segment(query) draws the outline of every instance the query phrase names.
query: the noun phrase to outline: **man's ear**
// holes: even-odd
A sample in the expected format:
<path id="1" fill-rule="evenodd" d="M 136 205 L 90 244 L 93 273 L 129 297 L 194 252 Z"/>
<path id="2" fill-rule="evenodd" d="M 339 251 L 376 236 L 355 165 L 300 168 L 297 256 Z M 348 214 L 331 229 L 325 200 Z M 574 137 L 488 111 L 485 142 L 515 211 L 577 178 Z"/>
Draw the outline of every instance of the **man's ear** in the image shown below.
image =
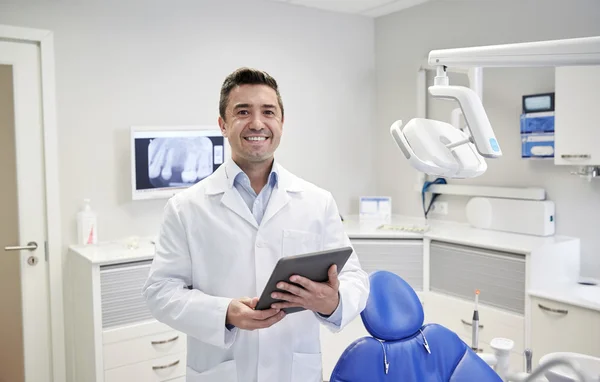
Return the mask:
<path id="1" fill-rule="evenodd" d="M 218 121 L 219 126 L 222 134 L 224 137 L 227 137 L 227 131 L 226 127 L 225 122 L 222 118 L 222 117 L 219 116 Z"/>

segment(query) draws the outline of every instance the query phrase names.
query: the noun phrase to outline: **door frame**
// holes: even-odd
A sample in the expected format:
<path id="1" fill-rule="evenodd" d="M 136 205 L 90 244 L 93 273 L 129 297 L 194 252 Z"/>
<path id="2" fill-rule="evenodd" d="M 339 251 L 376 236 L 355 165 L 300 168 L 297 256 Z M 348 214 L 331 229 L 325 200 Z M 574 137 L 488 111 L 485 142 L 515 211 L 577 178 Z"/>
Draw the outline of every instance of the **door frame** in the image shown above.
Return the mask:
<path id="1" fill-rule="evenodd" d="M 40 47 L 42 98 L 42 121 L 44 152 L 44 159 L 46 219 L 45 223 L 46 227 L 50 319 L 52 354 L 52 363 L 53 382 L 66 381 L 66 362 L 63 301 L 63 271 L 60 205 L 58 161 L 58 152 L 56 110 L 55 77 L 54 44 L 54 37 L 53 32 L 46 30 L 0 25 L 0 39 L 10 40 L 15 42 L 32 43 Z"/>

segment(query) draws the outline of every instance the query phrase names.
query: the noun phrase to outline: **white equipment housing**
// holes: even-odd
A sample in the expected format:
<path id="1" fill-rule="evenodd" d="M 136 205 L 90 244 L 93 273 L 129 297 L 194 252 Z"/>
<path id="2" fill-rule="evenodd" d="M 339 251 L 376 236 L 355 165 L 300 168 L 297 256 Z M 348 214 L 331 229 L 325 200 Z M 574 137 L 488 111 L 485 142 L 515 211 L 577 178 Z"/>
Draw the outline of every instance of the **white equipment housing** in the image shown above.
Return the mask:
<path id="1" fill-rule="evenodd" d="M 470 136 L 448 123 L 421 118 L 413 118 L 403 128 L 401 120 L 395 121 L 389 129 L 392 137 L 412 166 L 418 170 L 427 174 L 451 178 L 472 178 L 482 174 L 488 169 L 484 158 L 497 158 L 503 155 L 479 96 L 470 88 L 459 86 L 450 86 L 446 72 L 446 67 L 520 67 L 600 65 L 600 36 L 592 37 L 475 47 L 431 51 L 429 55 L 429 64 L 438 68 L 433 87 L 429 87 L 429 93 L 435 98 L 456 99 L 465 118 Z"/>

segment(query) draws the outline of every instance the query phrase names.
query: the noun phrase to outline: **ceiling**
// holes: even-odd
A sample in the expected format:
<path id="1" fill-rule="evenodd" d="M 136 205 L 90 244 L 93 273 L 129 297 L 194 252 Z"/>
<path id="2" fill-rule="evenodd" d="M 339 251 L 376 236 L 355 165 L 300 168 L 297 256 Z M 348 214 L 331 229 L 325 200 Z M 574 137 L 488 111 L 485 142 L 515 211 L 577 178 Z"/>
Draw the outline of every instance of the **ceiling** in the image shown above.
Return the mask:
<path id="1" fill-rule="evenodd" d="M 331 11 L 361 15 L 372 17 L 378 17 L 412 7 L 432 0 L 271 0 L 291 4 Z"/>

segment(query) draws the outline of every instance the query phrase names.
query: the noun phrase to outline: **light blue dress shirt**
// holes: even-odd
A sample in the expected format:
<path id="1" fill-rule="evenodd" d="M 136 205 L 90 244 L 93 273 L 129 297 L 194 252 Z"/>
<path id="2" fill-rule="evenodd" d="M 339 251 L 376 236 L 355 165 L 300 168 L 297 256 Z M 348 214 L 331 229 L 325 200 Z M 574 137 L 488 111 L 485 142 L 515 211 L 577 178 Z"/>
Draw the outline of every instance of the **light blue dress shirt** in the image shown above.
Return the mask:
<path id="1" fill-rule="evenodd" d="M 251 185 L 249 178 L 234 161 L 230 160 L 227 164 L 227 171 L 229 175 L 230 186 L 235 187 L 255 218 L 258 225 L 260 225 L 262 220 L 272 193 L 274 188 L 278 186 L 278 173 L 277 164 L 274 162 L 266 184 L 261 191 L 257 194 Z M 328 321 L 338 326 L 341 324 L 342 302 L 340 298 L 338 307 L 331 316 L 327 317 L 320 315 Z"/>
<path id="2" fill-rule="evenodd" d="M 230 161 L 230 167 L 227 172 L 231 174 L 230 181 L 233 181 L 233 185 L 239 193 L 246 204 L 252 213 L 258 225 L 260 225 L 262 220 L 273 190 L 278 185 L 278 176 L 277 167 L 275 163 L 273 165 L 266 184 L 261 191 L 257 194 L 251 185 L 250 179 L 235 162 Z"/>

